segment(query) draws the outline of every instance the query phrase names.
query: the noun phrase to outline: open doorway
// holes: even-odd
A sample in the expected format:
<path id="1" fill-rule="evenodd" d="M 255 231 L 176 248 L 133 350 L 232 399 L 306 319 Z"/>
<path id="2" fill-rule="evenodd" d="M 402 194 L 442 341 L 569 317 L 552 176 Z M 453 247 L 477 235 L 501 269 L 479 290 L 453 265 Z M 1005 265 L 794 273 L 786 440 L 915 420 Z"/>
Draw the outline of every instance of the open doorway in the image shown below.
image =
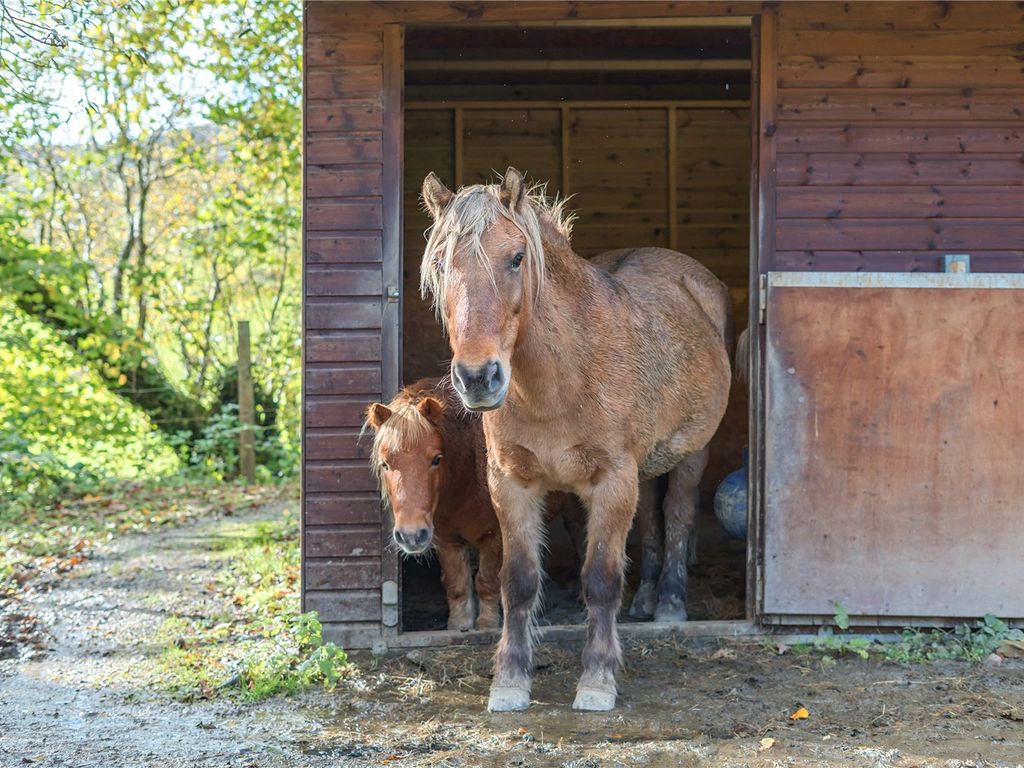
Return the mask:
<path id="1" fill-rule="evenodd" d="M 749 22 L 706 20 L 696 23 L 585 27 L 518 26 L 409 28 L 406 35 L 403 294 L 403 383 L 445 374 L 450 353 L 428 303 L 419 299 L 419 267 L 428 219 L 417 198 L 424 175 L 433 170 L 451 187 L 490 181 L 511 164 L 537 182 L 546 182 L 548 195 L 572 196 L 570 207 L 578 216 L 572 244 L 584 258 L 616 247 L 667 246 L 696 257 L 731 288 L 737 334 L 747 325 L 750 269 L 751 97 L 751 33 Z M 702 484 L 696 564 L 692 565 L 688 606 L 690 619 L 744 619 L 747 583 L 746 543 L 726 536 L 712 513 L 712 498 L 723 477 L 740 467 L 747 436 L 747 393 L 735 386 L 729 408 L 715 441 Z M 576 560 L 570 536 L 557 519 L 550 526 L 544 624 L 574 623 L 580 619 Z M 402 561 L 402 631 L 437 630 L 445 627 L 446 607 L 437 563 Z M 625 606 L 638 580 L 639 549 L 631 536 Z"/>

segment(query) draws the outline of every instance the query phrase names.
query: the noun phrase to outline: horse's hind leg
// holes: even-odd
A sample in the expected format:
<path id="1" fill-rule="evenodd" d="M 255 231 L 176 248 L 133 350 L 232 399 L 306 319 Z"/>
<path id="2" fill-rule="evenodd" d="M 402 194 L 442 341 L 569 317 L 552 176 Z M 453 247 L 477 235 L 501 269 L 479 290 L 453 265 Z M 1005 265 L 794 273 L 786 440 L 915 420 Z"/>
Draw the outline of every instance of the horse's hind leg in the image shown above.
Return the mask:
<path id="1" fill-rule="evenodd" d="M 699 500 L 698 486 L 707 463 L 708 451 L 707 447 L 684 458 L 669 474 L 668 487 L 664 503 L 665 531 L 665 557 L 660 579 L 655 617 L 656 621 L 685 621 L 687 617 L 686 605 L 688 586 L 689 541 L 694 532 Z"/>
<path id="2" fill-rule="evenodd" d="M 640 483 L 637 510 L 637 519 L 641 540 L 641 560 L 640 567 L 641 579 L 633 598 L 629 612 L 630 617 L 647 621 L 655 615 L 658 582 L 663 564 L 664 538 L 664 521 L 662 507 L 662 489 L 666 481 L 661 478 L 654 478 Z"/>
<path id="3" fill-rule="evenodd" d="M 473 628 L 475 615 L 472 584 L 472 573 L 468 549 L 463 543 L 445 542 L 437 541 L 437 552 L 442 571 L 442 582 L 449 608 L 447 630 L 466 631 Z"/>
<path id="4" fill-rule="evenodd" d="M 534 614 L 539 600 L 541 575 L 540 552 L 543 533 L 542 495 L 534 493 L 511 480 L 497 475 L 491 470 L 489 480 L 492 496 L 502 533 L 501 589 L 504 618 L 502 635 L 498 644 L 488 707 L 490 711 L 523 711 L 529 706 L 532 672 L 532 641 L 531 634 Z"/>
<path id="5" fill-rule="evenodd" d="M 500 570 L 502 562 L 502 545 L 500 535 L 492 534 L 478 542 L 479 554 L 479 568 L 475 583 L 479 607 L 476 625 L 477 629 L 494 629 L 500 626 L 499 602 L 500 598 Z"/>
<path id="6" fill-rule="evenodd" d="M 621 653 L 617 635 L 616 616 L 621 605 L 625 566 L 625 546 L 636 508 L 638 493 L 638 481 L 635 465 L 606 478 L 602 483 L 594 487 L 586 500 L 589 509 L 587 555 L 582 576 L 588 615 L 587 639 L 583 652 L 583 669 L 573 706 L 577 710 L 606 711 L 614 708 L 617 692 L 615 674 L 621 663 Z"/>

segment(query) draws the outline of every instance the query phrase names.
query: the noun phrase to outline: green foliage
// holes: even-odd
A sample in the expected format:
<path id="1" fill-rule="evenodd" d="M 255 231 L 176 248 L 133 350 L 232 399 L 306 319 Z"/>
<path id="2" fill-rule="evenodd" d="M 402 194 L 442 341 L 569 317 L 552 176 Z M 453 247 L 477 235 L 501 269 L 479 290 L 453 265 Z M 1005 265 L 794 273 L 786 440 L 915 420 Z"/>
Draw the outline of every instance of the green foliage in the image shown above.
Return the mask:
<path id="1" fill-rule="evenodd" d="M 961 624 L 950 630 L 935 629 L 929 630 L 905 628 L 893 642 L 875 642 L 868 638 L 854 635 L 835 635 L 827 630 L 811 643 L 795 644 L 790 650 L 798 654 L 819 653 L 824 664 L 833 664 L 836 656 L 855 655 L 863 659 L 878 658 L 897 663 L 922 663 L 940 660 L 981 661 L 996 651 L 1005 640 L 1024 641 L 1024 631 L 1011 628 L 1003 621 L 987 613 L 976 626 Z M 842 631 L 849 629 L 849 616 L 839 603 L 835 603 L 835 626 Z"/>
<path id="2" fill-rule="evenodd" d="M 178 461 L 144 413 L 108 390 L 98 375 L 57 338 L 53 330 L 36 319 L 28 317 L 9 302 L 0 300 L 0 369 L 8 374 L 0 378 L 0 506 L 26 507 L 39 504 L 58 494 L 95 489 L 104 480 L 160 475 L 177 469 Z"/>
<path id="3" fill-rule="evenodd" d="M 884 658 L 890 661 L 905 663 L 916 663 L 947 659 L 957 659 L 975 662 L 982 660 L 994 652 L 1006 640 L 1024 640 L 1024 631 L 1010 628 L 1005 622 L 988 613 L 975 628 L 967 624 L 961 624 L 949 631 L 935 629 L 928 631 L 905 629 L 901 634 L 898 642 L 884 645 L 881 649 Z"/>
<path id="4" fill-rule="evenodd" d="M 219 386 L 236 357 L 235 321 L 244 317 L 252 322 L 254 375 L 277 416 L 259 441 L 267 478 L 293 474 L 298 451 L 300 339 L 300 4 L 296 1 L 269 0 L 255 7 L 243 0 L 197 2 L 120 0 L 115 8 L 88 0 L 78 3 L 16 0 L 17 14 L 47 32 L 36 39 L 0 26 L 0 86 L 16 80 L 17 88 L 3 89 L 0 133 L 14 138 L 0 146 L 0 290 L 23 310 L 42 319 L 98 373 L 110 389 L 123 390 L 165 430 L 203 443 L 186 461 L 194 470 L 206 465 L 215 477 L 230 474 L 229 425 L 219 407 Z"/>
<path id="5" fill-rule="evenodd" d="M 194 619 L 175 618 L 165 623 L 160 634 L 165 647 L 158 661 L 159 682 L 180 699 L 211 698 L 232 691 L 247 699 L 259 699 L 278 694 L 290 694 L 317 683 L 332 688 L 348 669 L 347 656 L 339 646 L 323 640 L 321 624 L 314 612 L 299 614 L 298 584 L 299 576 L 298 529 L 296 517 L 286 514 L 280 521 L 251 524 L 225 522 L 208 542 L 213 556 L 223 558 L 222 569 L 214 584 L 207 585 L 230 610 Z"/>

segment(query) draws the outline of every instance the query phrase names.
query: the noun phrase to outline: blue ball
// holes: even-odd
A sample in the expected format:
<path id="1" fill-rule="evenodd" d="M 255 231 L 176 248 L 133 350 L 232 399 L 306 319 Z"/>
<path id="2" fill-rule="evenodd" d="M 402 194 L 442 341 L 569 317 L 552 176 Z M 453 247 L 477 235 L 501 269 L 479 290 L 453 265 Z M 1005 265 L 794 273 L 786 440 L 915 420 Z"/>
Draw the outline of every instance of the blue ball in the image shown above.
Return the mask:
<path id="1" fill-rule="evenodd" d="M 747 448 L 743 450 L 743 467 L 727 475 L 720 484 L 715 494 L 714 501 L 714 510 L 716 517 L 723 528 L 730 537 L 742 540 L 747 538 Z"/>

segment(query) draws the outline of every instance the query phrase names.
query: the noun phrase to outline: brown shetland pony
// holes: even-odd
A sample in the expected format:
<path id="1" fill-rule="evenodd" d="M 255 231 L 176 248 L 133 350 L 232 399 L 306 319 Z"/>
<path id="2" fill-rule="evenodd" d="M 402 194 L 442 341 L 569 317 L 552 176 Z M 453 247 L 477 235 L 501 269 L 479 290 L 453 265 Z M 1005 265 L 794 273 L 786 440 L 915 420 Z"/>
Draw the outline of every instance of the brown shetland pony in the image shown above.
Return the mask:
<path id="1" fill-rule="evenodd" d="M 637 506 L 639 478 L 672 472 L 676 487 L 668 492 L 678 508 L 692 508 L 708 445 L 726 409 L 730 383 L 730 300 L 726 287 L 694 259 L 663 248 L 641 248 L 606 253 L 600 261 L 607 271 L 575 255 L 570 244 L 570 228 L 559 207 L 527 191 L 522 175 L 510 168 L 499 185 L 476 185 L 451 193 L 433 173 L 424 181 L 423 198 L 434 219 L 421 268 L 422 290 L 432 295 L 452 348 L 452 381 L 466 407 L 481 412 L 488 453 L 488 484 L 501 527 L 505 557 L 501 581 L 504 620 L 489 701 L 491 711 L 521 710 L 529 706 L 532 670 L 531 626 L 539 595 L 543 497 L 550 490 L 572 491 L 582 499 L 588 513 L 588 542 L 582 579 L 588 610 L 588 629 L 574 709 L 611 710 L 617 695 L 615 674 L 621 660 L 615 620 L 622 598 L 626 539 Z M 657 602 L 678 601 L 686 567 L 685 544 L 662 569 Z"/>
<path id="2" fill-rule="evenodd" d="M 467 412 L 453 390 L 436 379 L 423 379 L 403 389 L 389 405 L 374 403 L 367 410 L 366 426 L 375 430 L 370 462 L 394 517 L 394 540 L 405 553 L 416 556 L 436 548 L 442 571 L 442 580 L 449 608 L 447 629 L 463 631 L 475 628 L 497 628 L 500 624 L 499 599 L 502 544 L 498 521 L 492 505 L 486 482 L 486 451 L 479 417 Z M 479 551 L 479 568 L 474 584 L 480 608 L 475 606 L 469 546 Z"/>

